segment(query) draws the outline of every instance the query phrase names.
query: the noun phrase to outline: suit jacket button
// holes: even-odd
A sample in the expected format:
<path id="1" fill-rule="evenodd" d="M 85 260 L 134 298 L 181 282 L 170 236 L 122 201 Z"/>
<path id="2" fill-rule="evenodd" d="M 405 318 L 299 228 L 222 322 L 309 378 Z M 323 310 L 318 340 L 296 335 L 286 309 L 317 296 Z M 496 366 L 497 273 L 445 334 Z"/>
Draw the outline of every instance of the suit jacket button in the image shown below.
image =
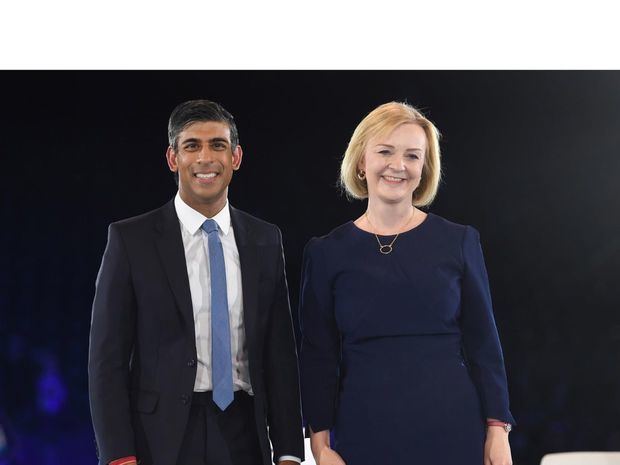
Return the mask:
<path id="1" fill-rule="evenodd" d="M 185 405 L 187 405 L 189 403 L 190 397 L 187 395 L 182 395 L 180 396 L 181 402 Z"/>
<path id="2" fill-rule="evenodd" d="M 194 367 L 196 365 L 196 361 L 194 359 L 190 359 L 187 363 L 188 367 Z"/>

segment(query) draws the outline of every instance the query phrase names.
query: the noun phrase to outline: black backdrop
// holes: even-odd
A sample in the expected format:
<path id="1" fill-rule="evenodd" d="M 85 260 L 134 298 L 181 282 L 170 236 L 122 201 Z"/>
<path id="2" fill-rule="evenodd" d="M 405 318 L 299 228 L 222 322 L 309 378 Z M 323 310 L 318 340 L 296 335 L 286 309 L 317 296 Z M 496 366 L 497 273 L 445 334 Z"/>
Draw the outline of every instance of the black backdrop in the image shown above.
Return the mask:
<path id="1" fill-rule="evenodd" d="M 569 450 L 620 450 L 620 214 L 620 72 L 287 71 L 107 72 L 1 72 L 0 151 L 2 155 L 0 305 L 0 422 L 11 447 L 10 456 L 0 439 L 0 456 L 11 463 L 64 464 L 68 453 L 75 457 L 70 463 L 96 463 L 88 410 L 86 370 L 89 319 L 95 279 L 110 222 L 161 206 L 175 194 L 175 184 L 165 164 L 167 118 L 174 105 L 187 99 L 208 98 L 222 103 L 236 118 L 245 155 L 241 170 L 234 175 L 229 196 L 232 204 L 279 225 L 283 230 L 293 310 L 295 314 L 302 248 L 307 240 L 361 214 L 365 204 L 348 202 L 335 187 L 339 160 L 355 126 L 373 107 L 390 100 L 406 100 L 424 110 L 442 132 L 444 181 L 431 211 L 480 230 L 492 287 L 497 323 L 504 348 L 513 412 L 519 425 L 511 437 L 516 465 L 536 465 L 544 453 Z"/>

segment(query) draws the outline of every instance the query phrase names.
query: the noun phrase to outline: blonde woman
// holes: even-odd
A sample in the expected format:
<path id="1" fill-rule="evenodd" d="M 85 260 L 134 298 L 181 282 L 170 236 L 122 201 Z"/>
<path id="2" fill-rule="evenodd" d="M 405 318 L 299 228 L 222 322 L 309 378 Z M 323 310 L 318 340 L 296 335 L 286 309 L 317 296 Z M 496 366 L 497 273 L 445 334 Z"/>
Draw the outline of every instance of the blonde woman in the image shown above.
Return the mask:
<path id="1" fill-rule="evenodd" d="M 369 200 L 364 215 L 337 228 L 324 237 L 312 239 L 305 248 L 300 305 L 302 332 L 301 367 L 303 408 L 314 457 L 318 465 L 511 465 L 508 435 L 514 420 L 509 410 L 507 386 L 501 347 L 493 315 L 487 275 L 477 231 L 473 227 L 459 225 L 418 208 L 431 204 L 440 182 L 439 132 L 427 118 L 408 104 L 393 102 L 377 107 L 360 122 L 351 139 L 341 165 L 341 182 L 350 197 Z"/>

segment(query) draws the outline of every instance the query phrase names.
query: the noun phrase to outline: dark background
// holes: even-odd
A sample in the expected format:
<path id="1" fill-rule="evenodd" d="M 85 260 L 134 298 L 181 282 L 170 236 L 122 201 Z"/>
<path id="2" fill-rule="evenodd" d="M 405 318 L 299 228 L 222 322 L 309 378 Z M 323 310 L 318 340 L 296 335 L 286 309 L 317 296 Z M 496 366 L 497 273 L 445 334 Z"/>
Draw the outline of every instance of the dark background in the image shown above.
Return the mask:
<path id="1" fill-rule="evenodd" d="M 236 118 L 244 153 L 242 169 L 234 175 L 229 196 L 233 205 L 279 225 L 283 230 L 292 303 L 295 314 L 302 248 L 311 235 L 321 235 L 364 212 L 364 202 L 348 202 L 336 188 L 339 160 L 357 123 L 376 106 L 389 100 L 405 100 L 421 108 L 442 132 L 444 181 L 431 211 L 457 222 L 471 224 L 480 230 L 493 292 L 496 318 L 504 349 L 513 411 L 519 425 L 511 435 L 515 465 L 535 465 L 545 453 L 574 450 L 620 450 L 620 181 L 620 72 L 320 72 L 2 72 L 0 76 L 0 152 L 2 156 L 0 319 L 0 463 L 24 464 L 96 463 L 88 406 L 86 369 L 90 310 L 96 277 L 110 222 L 158 207 L 174 195 L 176 187 L 165 163 L 167 117 L 175 105 L 187 99 L 208 98 L 222 103 Z M 10 446 L 2 448 L 2 430 Z"/>

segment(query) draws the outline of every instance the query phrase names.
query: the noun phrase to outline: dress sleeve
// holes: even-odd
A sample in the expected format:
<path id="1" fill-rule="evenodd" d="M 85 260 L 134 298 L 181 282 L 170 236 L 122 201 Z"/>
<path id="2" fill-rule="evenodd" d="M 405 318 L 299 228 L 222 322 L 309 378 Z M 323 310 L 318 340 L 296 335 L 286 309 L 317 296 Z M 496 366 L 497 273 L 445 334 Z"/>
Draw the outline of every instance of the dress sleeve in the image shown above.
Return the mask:
<path id="1" fill-rule="evenodd" d="M 333 307 L 333 297 L 329 271 L 319 239 L 313 238 L 306 246 L 304 253 L 300 297 L 300 321 L 302 337 L 300 357 L 301 386 L 304 423 L 315 432 L 331 429 L 334 423 L 339 377 L 340 351 L 340 335 L 336 324 Z"/>
<path id="2" fill-rule="evenodd" d="M 485 417 L 500 420 L 514 425 L 515 421 L 509 409 L 508 390 L 503 355 L 493 313 L 487 272 L 477 230 L 467 225 L 464 235 L 462 249 L 464 266 L 461 299 L 461 326 L 465 353 L 472 377 L 480 396 Z"/>

